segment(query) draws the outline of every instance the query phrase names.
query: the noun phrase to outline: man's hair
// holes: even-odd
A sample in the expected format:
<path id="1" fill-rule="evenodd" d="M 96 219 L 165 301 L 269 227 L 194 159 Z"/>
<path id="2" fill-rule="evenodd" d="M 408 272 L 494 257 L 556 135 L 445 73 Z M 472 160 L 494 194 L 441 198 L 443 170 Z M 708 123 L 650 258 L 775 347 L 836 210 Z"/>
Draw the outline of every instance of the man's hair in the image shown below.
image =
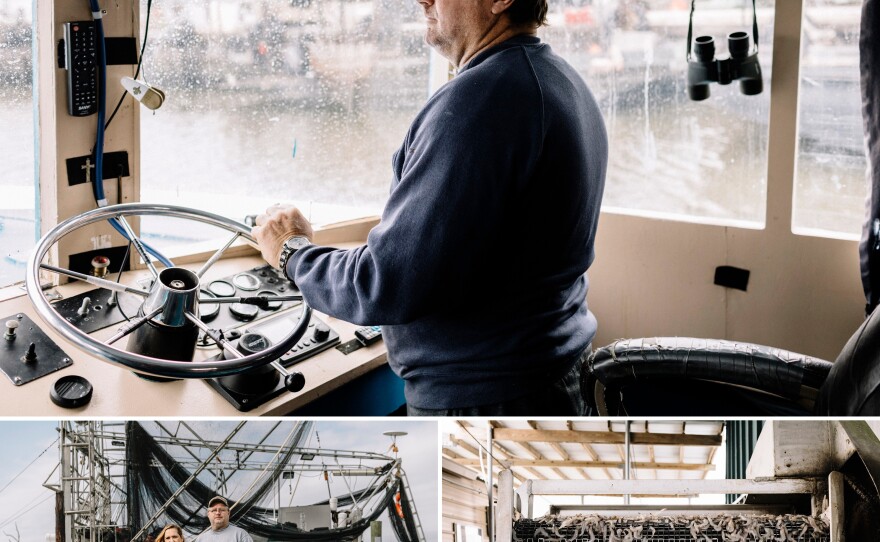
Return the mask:
<path id="1" fill-rule="evenodd" d="M 183 541 L 184 535 L 182 529 L 178 525 L 174 524 L 169 524 L 162 529 L 159 535 L 154 538 L 155 540 L 164 542 L 166 533 L 170 530 L 176 530 L 178 535 Z"/>
<path id="2" fill-rule="evenodd" d="M 506 10 L 514 24 L 533 24 L 538 27 L 547 24 L 546 17 L 548 9 L 548 0 L 514 0 L 513 4 Z"/>

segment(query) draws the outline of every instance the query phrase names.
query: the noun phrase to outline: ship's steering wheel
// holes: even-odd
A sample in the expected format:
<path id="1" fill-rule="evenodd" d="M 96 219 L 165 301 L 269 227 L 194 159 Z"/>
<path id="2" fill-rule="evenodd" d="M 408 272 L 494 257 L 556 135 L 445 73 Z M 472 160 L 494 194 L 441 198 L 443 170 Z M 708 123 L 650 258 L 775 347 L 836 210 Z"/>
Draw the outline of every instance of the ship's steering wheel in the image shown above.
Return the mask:
<path id="1" fill-rule="evenodd" d="M 198 303 L 217 303 L 217 298 L 199 299 L 199 279 L 239 238 L 256 247 L 256 242 L 245 225 L 222 216 L 204 211 L 180 206 L 135 203 L 102 207 L 71 218 L 57 225 L 39 241 L 27 264 L 26 291 L 40 318 L 78 348 L 112 364 L 146 375 L 169 378 L 208 379 L 240 374 L 271 364 L 284 378 L 285 387 L 291 391 L 299 391 L 304 383 L 301 375 L 288 373 L 277 360 L 297 344 L 307 329 L 312 312 L 303 299 L 301 315 L 288 335 L 265 350 L 245 355 L 241 353 L 215 330 L 211 329 L 199 320 Z M 91 224 L 105 220 L 114 220 L 126 231 L 131 242 L 153 275 L 152 287 L 147 291 L 50 265 L 44 261 L 51 248 L 65 235 Z M 99 341 L 70 323 L 55 310 L 41 288 L 40 274 L 41 269 L 79 279 L 112 291 L 140 296 L 144 299 L 138 315 L 106 341 Z M 173 267 L 157 270 L 142 243 L 128 224 L 126 217 L 147 215 L 170 217 L 201 222 L 232 232 L 233 237 L 196 272 L 180 267 Z M 156 325 L 194 325 L 216 341 L 230 359 L 210 361 L 177 361 L 129 352 L 112 345 L 120 339 L 134 332 L 149 321 Z M 301 296 L 289 296 L 283 300 L 301 300 Z M 230 298 L 233 302 L 241 298 Z"/>

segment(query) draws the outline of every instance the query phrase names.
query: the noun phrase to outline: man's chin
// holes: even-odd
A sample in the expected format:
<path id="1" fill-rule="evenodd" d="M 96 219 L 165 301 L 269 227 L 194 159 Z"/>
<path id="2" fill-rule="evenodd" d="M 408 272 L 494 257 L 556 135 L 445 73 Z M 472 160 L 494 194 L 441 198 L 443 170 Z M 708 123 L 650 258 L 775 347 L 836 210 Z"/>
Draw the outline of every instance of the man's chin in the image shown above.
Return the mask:
<path id="1" fill-rule="evenodd" d="M 425 43 L 429 46 L 436 50 L 440 54 L 445 56 L 444 53 L 447 43 L 441 36 L 434 32 L 429 28 L 425 36 Z"/>

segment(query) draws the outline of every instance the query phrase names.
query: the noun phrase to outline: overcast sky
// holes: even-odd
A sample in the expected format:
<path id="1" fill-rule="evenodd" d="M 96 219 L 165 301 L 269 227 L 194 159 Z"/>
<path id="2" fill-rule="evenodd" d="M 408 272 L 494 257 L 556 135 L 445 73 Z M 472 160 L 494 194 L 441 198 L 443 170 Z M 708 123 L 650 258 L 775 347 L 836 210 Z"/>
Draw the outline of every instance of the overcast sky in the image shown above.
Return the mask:
<path id="1" fill-rule="evenodd" d="M 0 421 L 0 542 L 12 541 L 18 527 L 21 542 L 44 542 L 46 534 L 54 533 L 54 493 L 43 487 L 44 481 L 57 482 L 57 473 L 52 473 L 59 461 L 56 421 Z M 376 452 L 390 455 L 391 438 L 382 434 L 388 431 L 405 431 L 409 434 L 398 438 L 399 454 L 410 485 L 427 540 L 439 540 L 438 499 L 438 456 L 437 423 L 432 421 L 391 420 L 317 421 L 307 446 L 318 447 L 316 432 L 322 448 Z M 282 483 L 280 489 L 282 505 L 288 505 L 294 490 L 292 505 L 306 505 L 328 498 L 327 484 L 319 475 L 310 480 L 306 477 L 296 486 L 288 482 Z M 236 425 L 236 421 L 210 422 L 190 421 L 191 425 L 206 439 L 223 438 Z M 249 435 L 264 435 L 274 421 L 251 421 L 235 441 L 241 441 Z M 231 478 L 230 493 L 240 490 L 250 476 L 241 473 Z M 346 482 L 337 476 L 330 481 L 333 494 L 345 494 Z M 278 441 L 288 434 L 295 420 L 285 420 L 277 431 Z M 383 520 L 383 539 L 395 540 L 390 524 Z M 365 486 L 366 480 L 351 478 L 347 481 L 352 488 Z M 172 430 L 178 427 L 177 421 L 165 420 L 162 425 Z M 154 434 L 156 425 L 145 421 L 144 425 Z M 180 436 L 191 437 L 185 429 L 178 428 Z"/>

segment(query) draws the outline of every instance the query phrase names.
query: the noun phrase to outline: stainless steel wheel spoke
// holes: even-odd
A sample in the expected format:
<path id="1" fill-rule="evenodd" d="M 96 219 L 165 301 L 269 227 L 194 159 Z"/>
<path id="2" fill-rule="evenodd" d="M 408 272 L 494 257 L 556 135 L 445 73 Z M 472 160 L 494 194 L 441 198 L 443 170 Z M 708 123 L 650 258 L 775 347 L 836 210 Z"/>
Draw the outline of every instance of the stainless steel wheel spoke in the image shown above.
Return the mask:
<path id="1" fill-rule="evenodd" d="M 111 345 L 120 339 L 128 335 L 156 316 L 164 310 L 164 306 L 155 310 L 151 313 L 127 323 L 121 327 L 119 331 L 105 342 L 106 345 Z"/>
<path id="2" fill-rule="evenodd" d="M 220 346 L 226 351 L 232 354 L 236 359 L 240 359 L 244 357 L 229 341 L 224 338 L 220 340 Z M 210 328 L 199 320 L 195 315 L 190 312 L 186 312 L 185 314 L 187 318 L 209 336 L 213 334 Z M 284 377 L 286 377 L 290 374 L 284 366 L 276 360 L 269 363 Z"/>
<path id="3" fill-rule="evenodd" d="M 287 296 L 255 296 L 243 297 L 199 298 L 198 300 L 200 304 L 225 304 L 238 303 L 257 304 L 249 301 L 265 297 L 270 302 L 301 301 L 303 299 L 302 295 L 289 295 Z"/>
<path id="4" fill-rule="evenodd" d="M 241 237 L 240 233 L 236 232 L 231 239 L 210 258 L 202 267 L 196 274 L 200 279 L 204 273 L 208 271 L 233 243 Z"/>
<path id="5" fill-rule="evenodd" d="M 116 218 L 121 224 L 129 236 L 129 240 L 133 243 L 136 249 L 147 266 L 150 270 L 154 277 L 158 278 L 158 272 L 154 266 L 150 257 L 138 236 L 134 232 L 122 214 L 116 215 Z"/>
<path id="6" fill-rule="evenodd" d="M 222 338 L 222 331 L 214 331 L 195 317 L 196 308 L 185 314 L 186 319 L 212 338 L 220 338 L 219 347 L 228 352 L 227 359 L 188 363 L 160 358 L 119 348 L 119 340 L 140 326 L 153 323 L 157 317 L 153 314 L 137 318 L 110 333 L 109 344 L 89 335 L 60 315 L 43 291 L 41 277 L 44 270 L 81 280 L 89 284 L 107 289 L 116 294 L 121 292 L 149 298 L 148 291 L 66 269 L 45 264 L 50 250 L 65 236 L 92 224 L 115 219 L 114 227 L 128 237 L 151 272 L 150 279 L 157 281 L 159 274 L 155 262 L 170 263 L 147 246 L 135 235 L 125 216 L 152 216 L 185 219 L 221 228 L 235 235 L 210 259 L 213 264 L 230 252 L 233 244 L 244 242 L 260 250 L 251 233 L 251 228 L 232 219 L 213 213 L 179 206 L 135 203 L 100 207 L 63 221 L 48 231 L 39 241 L 29 258 L 25 284 L 29 296 L 39 317 L 50 327 L 80 349 L 113 365 L 145 374 L 166 378 L 216 378 L 240 374 L 269 364 L 282 356 L 299 341 L 307 329 L 312 310 L 301 296 L 242 295 L 239 299 L 204 299 L 201 303 L 254 302 L 263 307 L 266 300 L 276 307 L 281 301 L 294 302 L 301 300 L 302 313 L 289 334 L 265 350 L 245 355 L 237 351 L 229 340 Z M 198 273 L 207 275 L 210 266 L 204 265 Z M 280 363 L 274 365 L 276 370 L 283 371 Z M 156 308 L 152 304 L 148 310 L 153 313 Z"/>
<path id="7" fill-rule="evenodd" d="M 290 374 L 287 370 L 278 360 L 275 360 L 270 363 L 282 376 L 282 377 L 286 377 Z"/>
<path id="8" fill-rule="evenodd" d="M 220 338 L 218 345 L 238 359 L 244 357 L 243 353 L 238 352 L 230 342 L 224 338 L 216 337 L 214 336 L 219 332 L 210 328 L 191 312 L 187 311 L 185 314 L 186 318 L 195 325 L 207 335 L 216 341 L 217 338 Z"/>
<path id="9" fill-rule="evenodd" d="M 46 264 L 41 263 L 40 268 L 81 280 L 94 285 L 113 291 L 125 293 L 130 293 L 144 297 L 147 297 L 150 293 L 137 289 L 112 281 L 95 277 L 67 269 L 61 268 Z"/>
<path id="10" fill-rule="evenodd" d="M 187 318 L 209 336 L 213 334 L 211 329 L 197 318 L 192 312 L 186 312 L 185 314 Z M 226 338 L 220 340 L 220 346 L 226 351 L 232 354 L 237 359 L 243 358 L 245 356 L 237 350 L 235 348 Z M 289 372 L 276 359 L 270 363 L 283 377 L 289 376 Z"/>

